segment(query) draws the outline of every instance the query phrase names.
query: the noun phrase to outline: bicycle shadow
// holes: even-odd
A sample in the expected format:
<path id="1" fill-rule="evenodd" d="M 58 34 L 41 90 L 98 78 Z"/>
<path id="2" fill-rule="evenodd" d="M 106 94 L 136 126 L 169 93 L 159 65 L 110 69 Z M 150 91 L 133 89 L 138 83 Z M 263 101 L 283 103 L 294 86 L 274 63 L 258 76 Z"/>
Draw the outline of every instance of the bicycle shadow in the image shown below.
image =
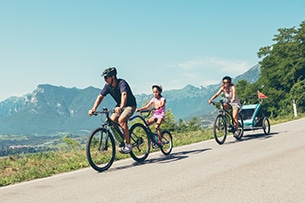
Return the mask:
<path id="1" fill-rule="evenodd" d="M 232 141 L 227 142 L 225 143 L 231 144 L 241 142 L 248 141 L 256 139 L 260 139 L 262 140 L 269 139 L 273 137 L 273 135 L 279 134 L 278 132 L 274 132 L 269 134 L 270 135 L 265 135 L 265 133 L 263 132 L 261 133 L 254 133 L 243 135 L 242 139 L 240 140 L 236 140 L 236 139 Z"/>
<path id="2" fill-rule="evenodd" d="M 156 158 L 151 158 L 150 160 L 149 156 L 145 161 L 141 162 L 135 162 L 129 165 L 123 166 L 114 167 L 108 170 L 108 171 L 126 169 L 131 167 L 140 166 L 145 164 L 160 163 L 160 164 L 173 162 L 188 158 L 191 154 L 197 154 L 201 153 L 205 151 L 212 150 L 212 148 L 208 148 L 204 149 L 200 149 L 187 151 L 183 151 L 174 153 L 172 153 L 166 156 L 162 154 L 160 157 Z M 162 153 L 161 151 L 160 153 Z"/>

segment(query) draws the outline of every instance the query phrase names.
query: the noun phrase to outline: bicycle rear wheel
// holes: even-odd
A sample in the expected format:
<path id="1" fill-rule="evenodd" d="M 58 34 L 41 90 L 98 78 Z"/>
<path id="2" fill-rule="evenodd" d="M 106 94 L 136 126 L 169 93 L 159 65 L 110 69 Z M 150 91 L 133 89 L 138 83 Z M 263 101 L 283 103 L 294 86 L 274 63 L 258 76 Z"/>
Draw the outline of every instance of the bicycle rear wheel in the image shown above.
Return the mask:
<path id="1" fill-rule="evenodd" d="M 131 156 L 135 161 L 140 162 L 144 161 L 148 156 L 150 151 L 150 144 L 147 131 L 145 126 L 144 125 L 140 123 L 137 123 L 130 127 L 130 141 L 133 147 L 132 151 L 130 153 Z"/>
<path id="2" fill-rule="evenodd" d="M 97 171 L 101 172 L 106 170 L 112 165 L 115 158 L 115 141 L 113 137 L 106 129 L 102 128 L 98 128 L 92 132 L 89 137 L 86 144 L 86 153 L 87 159 L 92 168 L 96 170 Z"/>
<path id="3" fill-rule="evenodd" d="M 215 119 L 213 127 L 215 141 L 219 144 L 221 145 L 222 144 L 225 142 L 227 134 L 227 124 L 225 116 L 221 114 L 218 114 Z"/>
<path id="4" fill-rule="evenodd" d="M 265 134 L 265 135 L 269 135 L 270 133 L 270 123 L 268 118 L 266 117 L 264 117 L 263 122 L 263 130 Z"/>
<path id="5" fill-rule="evenodd" d="M 238 136 L 234 136 L 237 140 L 241 140 L 244 132 L 244 125 L 242 116 L 239 112 L 238 114 L 238 120 L 239 118 L 238 123 L 238 134 L 239 132 Z"/>
<path id="6" fill-rule="evenodd" d="M 164 155 L 169 155 L 171 153 L 173 146 L 172 136 L 170 132 L 167 130 L 163 130 L 161 134 L 162 138 L 162 145 L 161 150 Z"/>

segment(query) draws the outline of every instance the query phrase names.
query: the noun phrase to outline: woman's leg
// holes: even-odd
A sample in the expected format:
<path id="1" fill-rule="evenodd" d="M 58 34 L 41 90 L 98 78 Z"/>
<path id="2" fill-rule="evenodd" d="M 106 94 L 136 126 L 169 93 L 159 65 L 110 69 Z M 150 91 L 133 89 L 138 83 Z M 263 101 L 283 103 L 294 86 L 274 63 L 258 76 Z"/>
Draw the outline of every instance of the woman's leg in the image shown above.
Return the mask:
<path id="1" fill-rule="evenodd" d="M 234 128 L 235 126 L 235 131 L 238 131 L 238 126 L 239 128 L 238 123 L 238 108 L 233 108 L 232 112 L 232 116 L 234 120 L 234 126 L 235 124 Z"/>

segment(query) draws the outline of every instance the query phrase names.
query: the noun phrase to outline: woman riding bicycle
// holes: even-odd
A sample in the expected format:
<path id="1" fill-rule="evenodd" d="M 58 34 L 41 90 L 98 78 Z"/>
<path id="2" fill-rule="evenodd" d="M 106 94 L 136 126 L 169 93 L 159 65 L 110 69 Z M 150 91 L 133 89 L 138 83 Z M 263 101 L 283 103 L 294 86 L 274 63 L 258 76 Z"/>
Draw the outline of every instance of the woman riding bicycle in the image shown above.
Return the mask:
<path id="1" fill-rule="evenodd" d="M 230 105 L 229 106 L 226 102 L 224 105 L 226 109 L 229 109 L 231 105 L 232 107 L 232 116 L 234 120 L 235 126 L 235 131 L 234 136 L 238 136 L 239 135 L 238 130 L 238 112 L 241 107 L 241 104 L 236 93 L 236 87 L 232 82 L 232 81 L 231 77 L 227 76 L 224 76 L 222 80 L 222 84 L 220 88 L 216 94 L 208 101 L 209 104 L 217 97 L 223 92 L 226 99 L 229 104 L 230 102 Z"/>

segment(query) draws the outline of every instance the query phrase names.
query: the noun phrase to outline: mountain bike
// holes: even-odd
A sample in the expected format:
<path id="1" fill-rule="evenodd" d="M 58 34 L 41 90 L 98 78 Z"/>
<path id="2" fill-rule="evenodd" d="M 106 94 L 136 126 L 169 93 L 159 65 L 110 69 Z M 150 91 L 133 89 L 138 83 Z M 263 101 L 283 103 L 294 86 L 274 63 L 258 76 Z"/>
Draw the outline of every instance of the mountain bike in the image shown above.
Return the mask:
<path id="1" fill-rule="evenodd" d="M 143 110 L 138 112 L 139 114 L 140 115 L 135 115 L 132 119 L 138 118 L 141 119 L 144 124 L 149 140 L 149 148 L 151 145 L 153 149 L 155 149 L 160 148 L 161 152 L 165 155 L 169 155 L 171 153 L 173 146 L 172 136 L 169 130 L 162 130 L 161 133 L 161 146 L 158 142 L 158 136 L 157 132 L 155 133 L 153 133 L 148 124 L 146 121 L 146 118 L 150 116 L 151 112 L 155 109 L 151 109 L 149 110 Z M 136 123 L 134 126 L 140 125 L 142 123 Z M 133 129 L 131 128 L 130 132 L 132 132 Z"/>
<path id="2" fill-rule="evenodd" d="M 221 145 L 225 142 L 226 138 L 228 132 L 232 132 L 234 136 L 234 134 L 236 130 L 234 126 L 236 126 L 236 123 L 232 116 L 232 107 L 228 102 L 229 107 L 230 107 L 228 111 L 224 106 L 225 102 L 222 100 L 218 101 L 220 102 L 212 102 L 213 105 L 219 105 L 220 109 L 214 121 L 213 126 L 214 137 L 216 142 Z M 241 140 L 243 135 L 244 129 L 244 125 L 242 117 L 239 110 L 238 115 L 238 135 L 233 137 L 238 140 Z"/>
<path id="3" fill-rule="evenodd" d="M 86 153 L 87 159 L 91 167 L 97 171 L 101 172 L 106 170 L 110 168 L 114 161 L 116 154 L 116 141 L 120 150 L 124 145 L 124 137 L 119 124 L 115 121 L 111 120 L 109 114 L 114 112 L 114 110 L 108 110 L 107 108 L 103 108 L 103 110 L 94 112 L 93 115 L 105 115 L 106 118 L 103 124 L 99 127 L 92 131 L 92 133 L 90 134 L 86 143 Z M 150 148 L 149 144 L 149 140 L 146 127 L 142 123 L 137 123 L 130 128 L 130 141 L 132 145 L 133 149 L 130 153 L 130 155 L 135 161 L 140 162 L 144 161 L 147 157 L 149 153 Z"/>

